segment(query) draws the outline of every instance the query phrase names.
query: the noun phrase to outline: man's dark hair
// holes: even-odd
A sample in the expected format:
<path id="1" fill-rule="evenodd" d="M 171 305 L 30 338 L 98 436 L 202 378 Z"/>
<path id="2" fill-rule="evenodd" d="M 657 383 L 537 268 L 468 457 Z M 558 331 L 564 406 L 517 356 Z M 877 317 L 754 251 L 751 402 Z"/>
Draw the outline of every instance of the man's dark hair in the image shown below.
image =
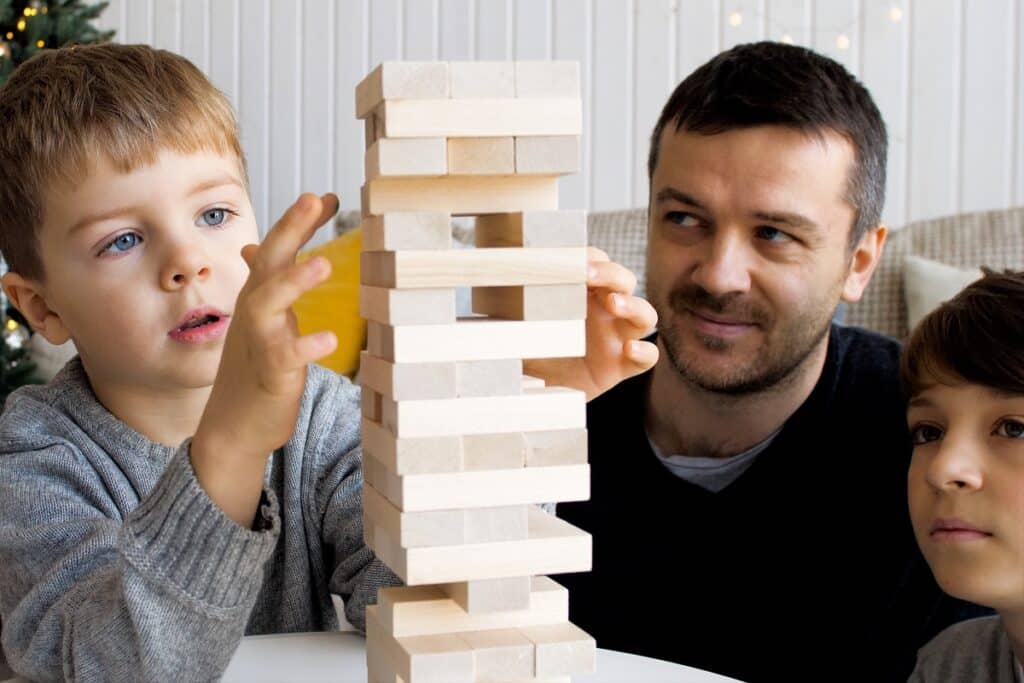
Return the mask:
<path id="1" fill-rule="evenodd" d="M 761 42 L 737 46 L 714 57 L 681 82 L 669 98 L 652 133 L 648 164 L 649 180 L 657 164 L 661 134 L 671 121 L 677 129 L 708 135 L 761 125 L 783 125 L 817 136 L 832 131 L 845 137 L 855 149 L 855 164 L 848 179 L 847 198 L 856 211 L 849 244 L 856 244 L 868 229 L 879 224 L 884 200 L 886 177 L 887 136 L 880 112 L 866 89 L 840 63 L 805 48 L 773 42 Z"/>

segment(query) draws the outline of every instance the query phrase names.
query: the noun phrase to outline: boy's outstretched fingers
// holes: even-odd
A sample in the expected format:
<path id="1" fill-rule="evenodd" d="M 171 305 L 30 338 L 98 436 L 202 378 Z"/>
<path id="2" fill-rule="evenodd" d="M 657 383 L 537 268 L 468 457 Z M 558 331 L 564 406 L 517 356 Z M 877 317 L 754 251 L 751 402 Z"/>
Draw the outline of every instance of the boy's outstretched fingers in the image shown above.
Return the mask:
<path id="1" fill-rule="evenodd" d="M 313 235 L 322 226 L 338 211 L 339 205 L 337 196 L 330 192 L 320 197 L 311 193 L 303 193 L 274 225 L 261 244 L 258 251 L 249 262 L 250 268 L 258 266 L 270 269 L 276 269 L 291 264 L 299 250 Z"/>

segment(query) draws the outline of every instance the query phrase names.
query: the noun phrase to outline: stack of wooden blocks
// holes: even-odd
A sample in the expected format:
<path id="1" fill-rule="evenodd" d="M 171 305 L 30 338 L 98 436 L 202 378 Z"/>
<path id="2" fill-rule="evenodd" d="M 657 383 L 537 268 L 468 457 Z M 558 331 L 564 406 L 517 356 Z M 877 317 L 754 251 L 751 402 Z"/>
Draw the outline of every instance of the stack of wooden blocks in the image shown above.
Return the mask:
<path id="1" fill-rule="evenodd" d="M 589 497 L 584 394 L 523 375 L 523 359 L 584 356 L 586 336 L 586 225 L 583 211 L 558 211 L 558 176 L 578 171 L 581 118 L 578 64 L 563 62 L 455 63 L 392 63 L 379 65 L 356 89 L 357 116 L 367 121 L 360 307 L 368 323 L 368 350 L 362 355 L 360 381 L 363 388 L 364 526 L 368 545 L 407 585 L 380 591 L 378 604 L 367 610 L 369 680 L 379 683 L 560 681 L 595 668 L 595 640 L 568 622 L 568 591 L 545 575 L 590 570 L 591 537 L 545 511 L 540 505 Z M 475 216 L 475 249 L 452 249 L 451 216 Z M 456 291 L 470 287 L 474 316 L 456 319 Z"/>

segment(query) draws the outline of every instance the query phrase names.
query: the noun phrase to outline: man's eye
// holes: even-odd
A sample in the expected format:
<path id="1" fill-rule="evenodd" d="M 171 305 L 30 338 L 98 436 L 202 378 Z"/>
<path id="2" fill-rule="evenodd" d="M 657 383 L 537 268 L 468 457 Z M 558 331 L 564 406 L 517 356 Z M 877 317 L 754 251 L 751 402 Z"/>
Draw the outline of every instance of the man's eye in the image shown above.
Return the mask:
<path id="1" fill-rule="evenodd" d="M 141 236 L 132 232 L 128 232 L 117 236 L 104 246 L 101 253 L 123 253 L 129 251 L 139 244 L 142 240 Z"/>
<path id="2" fill-rule="evenodd" d="M 224 208 L 213 208 L 202 213 L 200 218 L 201 226 L 212 227 L 217 227 L 225 223 L 228 219 L 228 214 L 235 216 L 239 215 L 235 212 Z"/>
<path id="3" fill-rule="evenodd" d="M 699 219 L 691 214 L 684 212 L 668 212 L 665 217 L 668 222 L 674 223 L 682 227 L 697 227 L 700 223 Z"/>
<path id="4" fill-rule="evenodd" d="M 942 438 L 942 430 L 934 425 L 926 424 L 920 424 L 915 426 L 911 430 L 911 441 L 914 446 L 922 445 Z"/>
<path id="5" fill-rule="evenodd" d="M 1007 418 L 1000 421 L 996 428 L 996 434 L 1003 437 L 1014 439 L 1024 439 L 1024 420 Z"/>
<path id="6" fill-rule="evenodd" d="M 786 233 L 771 226 L 762 226 L 757 229 L 756 233 L 758 237 L 767 241 L 777 243 L 783 243 L 788 241 L 792 241 L 792 237 Z"/>

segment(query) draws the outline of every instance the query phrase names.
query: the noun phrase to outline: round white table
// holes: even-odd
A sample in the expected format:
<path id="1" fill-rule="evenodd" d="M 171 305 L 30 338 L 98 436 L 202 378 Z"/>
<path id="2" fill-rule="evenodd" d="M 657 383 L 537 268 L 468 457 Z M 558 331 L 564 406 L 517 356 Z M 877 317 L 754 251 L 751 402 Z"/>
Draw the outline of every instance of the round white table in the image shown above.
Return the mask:
<path id="1" fill-rule="evenodd" d="M 299 683 L 366 683 L 365 640 L 361 635 L 351 632 L 320 632 L 245 637 L 237 650 L 223 678 L 224 683 Z M 735 679 L 664 661 L 609 650 L 597 649 L 597 672 L 572 677 L 575 683 L 734 683 Z"/>

